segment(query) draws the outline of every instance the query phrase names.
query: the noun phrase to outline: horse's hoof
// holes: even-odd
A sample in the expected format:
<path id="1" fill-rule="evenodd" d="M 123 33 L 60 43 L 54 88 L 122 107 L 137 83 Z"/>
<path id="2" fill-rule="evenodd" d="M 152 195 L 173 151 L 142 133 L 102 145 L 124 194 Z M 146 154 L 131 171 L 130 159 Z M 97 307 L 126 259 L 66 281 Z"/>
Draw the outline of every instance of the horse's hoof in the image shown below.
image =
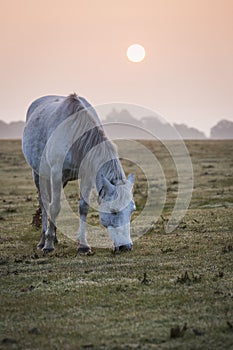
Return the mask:
<path id="1" fill-rule="evenodd" d="M 42 249 L 43 253 L 48 254 L 46 253 L 50 253 L 54 251 L 54 248 L 47 248 L 45 247 Z"/>
<path id="2" fill-rule="evenodd" d="M 117 247 L 114 247 L 114 253 L 116 254 L 122 252 L 127 252 L 132 250 L 133 244 L 129 243 L 131 244 L 122 245 Z"/>
<path id="3" fill-rule="evenodd" d="M 39 243 L 37 246 L 38 251 L 39 250 L 42 250 L 44 246 L 44 243 Z"/>
<path id="4" fill-rule="evenodd" d="M 91 254 L 92 254 L 91 249 L 89 246 L 80 245 L 78 248 L 78 253 L 83 254 L 88 254 L 86 255 Z"/>

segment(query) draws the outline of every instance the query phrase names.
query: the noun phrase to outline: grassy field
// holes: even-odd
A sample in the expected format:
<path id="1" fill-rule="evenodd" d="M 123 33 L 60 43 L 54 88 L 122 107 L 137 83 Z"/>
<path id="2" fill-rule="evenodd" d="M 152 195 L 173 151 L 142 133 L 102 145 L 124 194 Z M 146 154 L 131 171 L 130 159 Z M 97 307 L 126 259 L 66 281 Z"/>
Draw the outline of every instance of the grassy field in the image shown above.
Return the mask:
<path id="1" fill-rule="evenodd" d="M 93 248 L 95 254 L 90 256 L 77 254 L 77 248 L 75 242 L 58 232 L 59 243 L 54 254 L 44 255 L 35 249 L 41 232 L 30 224 L 37 207 L 37 195 L 31 176 L 31 171 L 23 158 L 20 141 L 0 141 L 0 182 L 1 203 L 0 220 L 0 273 L 1 277 L 0 334 L 0 349 L 181 349 L 233 349 L 233 156 L 233 141 L 190 141 L 186 143 L 191 155 L 194 171 L 194 187 L 192 200 L 186 215 L 176 230 L 170 234 L 165 234 L 164 225 L 172 210 L 177 192 L 176 174 L 174 166 L 166 149 L 159 142 L 143 141 L 144 145 L 158 157 L 167 178 L 167 199 L 162 215 L 158 221 L 151 224 L 149 231 L 134 243 L 134 248 L 132 252 L 114 255 L 110 249 Z M 127 161 L 123 161 L 126 173 L 134 171 L 136 175 L 134 194 L 138 210 L 134 215 L 138 215 L 145 203 L 147 187 L 146 179 L 140 169 Z M 77 208 L 78 184 L 74 183 L 67 187 L 66 193 L 72 207 Z M 98 225 L 98 215 L 93 209 L 89 216 L 89 222 L 93 225 Z"/>

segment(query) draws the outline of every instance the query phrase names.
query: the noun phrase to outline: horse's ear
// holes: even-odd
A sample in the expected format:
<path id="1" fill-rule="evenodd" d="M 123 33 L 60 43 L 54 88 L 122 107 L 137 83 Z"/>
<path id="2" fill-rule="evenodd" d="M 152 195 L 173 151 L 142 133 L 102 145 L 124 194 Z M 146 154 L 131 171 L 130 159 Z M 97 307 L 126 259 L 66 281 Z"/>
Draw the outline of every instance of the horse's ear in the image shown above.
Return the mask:
<path id="1" fill-rule="evenodd" d="M 105 193 L 110 195 L 111 194 L 115 191 L 115 186 L 112 184 L 111 184 L 109 180 L 104 176 L 103 179 L 103 185 L 104 191 Z"/>
<path id="2" fill-rule="evenodd" d="M 128 179 L 127 180 L 130 186 L 130 189 L 132 189 L 134 184 L 135 175 L 132 173 L 128 176 Z"/>

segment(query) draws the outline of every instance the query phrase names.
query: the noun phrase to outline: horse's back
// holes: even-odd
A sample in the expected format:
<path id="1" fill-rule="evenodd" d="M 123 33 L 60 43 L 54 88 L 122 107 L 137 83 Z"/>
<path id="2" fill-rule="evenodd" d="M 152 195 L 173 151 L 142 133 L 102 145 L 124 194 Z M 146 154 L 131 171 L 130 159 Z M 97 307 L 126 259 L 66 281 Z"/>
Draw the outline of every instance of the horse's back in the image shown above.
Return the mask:
<path id="1" fill-rule="evenodd" d="M 40 160 L 47 142 L 52 133 L 61 123 L 78 110 L 88 109 L 89 110 L 97 125 L 100 125 L 100 121 L 96 112 L 89 102 L 82 97 L 78 97 L 75 93 L 67 97 L 52 95 L 40 97 L 29 106 L 26 117 L 26 124 L 23 135 L 23 140 L 22 144 L 23 148 L 23 152 L 28 163 L 35 171 L 39 171 Z"/>
<path id="2" fill-rule="evenodd" d="M 26 117 L 26 121 L 27 123 L 34 111 L 35 113 L 36 109 L 43 107 L 41 106 L 45 107 L 48 104 L 50 104 L 54 102 L 58 102 L 64 100 L 64 97 L 60 96 L 53 95 L 49 95 L 47 96 L 43 96 L 39 98 L 32 102 L 27 111 Z"/>

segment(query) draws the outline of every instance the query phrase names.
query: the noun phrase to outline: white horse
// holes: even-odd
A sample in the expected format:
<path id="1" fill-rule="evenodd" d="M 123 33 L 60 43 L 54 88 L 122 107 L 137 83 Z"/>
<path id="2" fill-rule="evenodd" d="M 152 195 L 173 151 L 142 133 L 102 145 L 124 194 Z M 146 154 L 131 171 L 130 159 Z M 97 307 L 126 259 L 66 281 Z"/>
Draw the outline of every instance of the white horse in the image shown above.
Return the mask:
<path id="1" fill-rule="evenodd" d="M 132 194 L 134 175 L 130 174 L 127 180 L 120 163 L 115 146 L 106 136 L 96 111 L 84 98 L 73 94 L 67 97 L 57 96 L 45 96 L 34 101 L 28 109 L 22 143 L 24 156 L 26 160 L 33 170 L 34 181 L 38 190 L 42 216 L 42 231 L 38 249 L 45 251 L 54 251 L 54 244 L 57 240 L 56 233 L 56 220 L 60 211 L 61 189 L 70 181 L 80 178 L 80 199 L 79 203 L 80 225 L 78 234 L 79 252 L 90 252 L 91 250 L 86 238 L 86 219 L 89 209 L 91 188 L 95 187 L 98 195 L 100 222 L 106 227 L 113 242 L 115 251 L 132 249 L 132 241 L 130 237 L 130 218 L 135 206 Z"/>

